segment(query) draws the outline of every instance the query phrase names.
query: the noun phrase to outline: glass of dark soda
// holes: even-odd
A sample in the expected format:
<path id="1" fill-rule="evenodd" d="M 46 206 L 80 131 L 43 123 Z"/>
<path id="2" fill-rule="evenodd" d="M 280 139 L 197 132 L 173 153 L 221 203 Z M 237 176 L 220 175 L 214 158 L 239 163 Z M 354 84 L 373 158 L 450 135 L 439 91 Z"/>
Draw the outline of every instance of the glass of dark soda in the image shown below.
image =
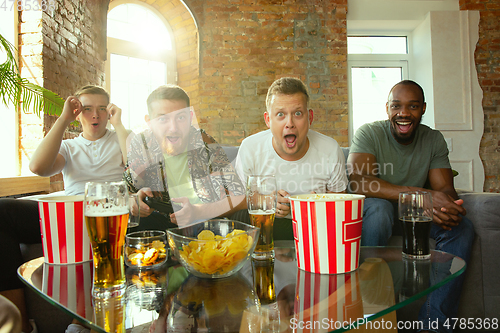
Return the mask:
<path id="1" fill-rule="evenodd" d="M 432 196 L 430 192 L 420 191 L 412 191 L 410 192 L 401 192 L 399 195 L 399 218 L 402 224 L 403 234 L 403 257 L 411 259 L 426 259 L 430 258 L 429 238 L 433 214 Z"/>

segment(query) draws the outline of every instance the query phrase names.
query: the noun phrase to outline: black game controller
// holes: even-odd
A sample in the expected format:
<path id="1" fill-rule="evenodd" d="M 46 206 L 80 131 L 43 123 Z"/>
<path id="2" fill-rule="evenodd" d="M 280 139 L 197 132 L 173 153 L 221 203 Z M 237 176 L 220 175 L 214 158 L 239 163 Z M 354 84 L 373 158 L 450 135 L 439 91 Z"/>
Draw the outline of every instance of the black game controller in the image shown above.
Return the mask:
<path id="1" fill-rule="evenodd" d="M 170 215 L 170 214 L 174 213 L 182 208 L 182 205 L 170 201 L 166 202 L 162 201 L 159 197 L 150 197 L 146 196 L 144 200 L 145 203 L 150 207 L 160 212 L 161 213 Z M 174 205 L 175 207 L 175 212 L 174 209 Z"/>

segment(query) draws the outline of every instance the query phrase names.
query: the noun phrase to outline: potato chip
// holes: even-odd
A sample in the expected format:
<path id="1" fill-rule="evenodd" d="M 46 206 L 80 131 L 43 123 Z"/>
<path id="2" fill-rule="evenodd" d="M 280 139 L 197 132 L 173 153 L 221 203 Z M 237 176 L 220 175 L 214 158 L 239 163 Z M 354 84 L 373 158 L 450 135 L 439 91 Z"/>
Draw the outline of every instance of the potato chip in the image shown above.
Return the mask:
<path id="1" fill-rule="evenodd" d="M 243 230 L 236 229 L 224 237 L 220 235 L 215 235 L 211 230 L 204 230 L 199 233 L 197 237 L 198 241 L 192 241 L 187 245 L 183 245 L 180 255 L 181 259 L 197 271 L 206 274 L 224 274 L 232 270 L 240 261 L 246 257 L 253 243 L 253 238 L 247 235 Z"/>
<path id="2" fill-rule="evenodd" d="M 197 237 L 200 240 L 213 240 L 215 238 L 215 234 L 212 231 L 208 230 L 204 230 L 200 232 Z"/>
<path id="3" fill-rule="evenodd" d="M 126 247 L 126 258 L 131 265 L 140 267 L 145 266 L 151 266 L 165 261 L 166 257 L 166 253 L 165 244 L 161 241 L 155 240 L 150 243 L 141 244 L 135 245 L 136 247 L 132 245 Z"/>

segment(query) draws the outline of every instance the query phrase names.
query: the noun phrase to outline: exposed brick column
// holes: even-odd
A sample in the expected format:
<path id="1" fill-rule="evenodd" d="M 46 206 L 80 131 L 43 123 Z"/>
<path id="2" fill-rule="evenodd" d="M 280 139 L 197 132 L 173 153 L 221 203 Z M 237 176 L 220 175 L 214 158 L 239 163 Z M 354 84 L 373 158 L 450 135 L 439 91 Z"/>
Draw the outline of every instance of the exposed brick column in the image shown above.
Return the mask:
<path id="1" fill-rule="evenodd" d="M 21 76 L 36 84 L 44 86 L 43 67 L 43 46 L 42 23 L 42 11 L 26 11 L 19 13 L 19 66 Z M 33 112 L 27 113 L 19 112 L 18 115 L 18 141 L 18 155 L 20 170 L 17 171 L 24 173 L 28 171 L 30 157 L 38 145 L 39 141 L 43 138 L 43 119 L 39 118 Z"/>
<path id="2" fill-rule="evenodd" d="M 479 83 L 483 91 L 484 129 L 484 134 L 480 146 L 480 156 L 483 162 L 485 170 L 485 183 L 484 190 L 491 192 L 500 192 L 500 76 L 500 2 L 497 0 L 460 0 L 460 10 L 477 10 L 480 12 L 479 33 L 479 40 L 476 47 L 475 54 L 475 60 Z"/>

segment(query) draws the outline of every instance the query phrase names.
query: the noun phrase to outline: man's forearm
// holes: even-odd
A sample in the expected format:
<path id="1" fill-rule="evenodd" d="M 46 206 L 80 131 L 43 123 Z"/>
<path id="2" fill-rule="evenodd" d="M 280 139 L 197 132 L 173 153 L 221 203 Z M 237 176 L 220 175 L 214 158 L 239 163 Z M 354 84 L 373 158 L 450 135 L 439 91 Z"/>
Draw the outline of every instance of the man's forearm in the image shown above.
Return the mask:
<path id="1" fill-rule="evenodd" d="M 61 118 L 58 118 L 49 132 L 41 142 L 31 158 L 29 166 L 31 171 L 36 174 L 42 176 L 51 176 L 61 170 L 54 170 L 54 165 L 56 161 L 66 128 L 67 128 L 70 123 Z"/>
<path id="2" fill-rule="evenodd" d="M 350 176 L 349 188 L 353 193 L 362 194 L 368 197 L 380 198 L 394 201 L 398 200 L 400 192 L 422 190 L 422 188 L 416 187 L 404 186 L 400 186 L 392 184 L 377 177 L 373 176 L 362 175 L 353 173 Z"/>
<path id="3" fill-rule="evenodd" d="M 130 132 L 125 128 L 123 124 L 122 124 L 115 126 L 113 125 L 114 128 L 118 138 L 119 144 L 122 154 L 122 159 L 125 166 L 127 163 L 127 138 Z"/>
<path id="4" fill-rule="evenodd" d="M 246 209 L 246 199 L 244 194 L 239 196 L 228 196 L 221 200 L 212 203 L 196 204 L 198 212 L 195 217 L 196 220 L 203 219 L 207 219 L 219 217 L 225 217 L 230 216 L 239 210 Z"/>

